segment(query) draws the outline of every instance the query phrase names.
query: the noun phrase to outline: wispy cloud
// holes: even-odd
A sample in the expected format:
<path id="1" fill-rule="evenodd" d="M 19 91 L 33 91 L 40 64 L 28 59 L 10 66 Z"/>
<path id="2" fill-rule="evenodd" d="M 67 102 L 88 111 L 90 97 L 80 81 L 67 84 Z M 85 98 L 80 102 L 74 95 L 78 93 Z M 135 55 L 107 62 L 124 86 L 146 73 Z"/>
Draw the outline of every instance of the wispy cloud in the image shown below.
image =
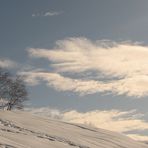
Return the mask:
<path id="1" fill-rule="evenodd" d="M 49 85 L 57 89 L 64 91 L 71 91 L 78 92 L 81 94 L 90 94 L 100 92 L 104 93 L 109 92 L 119 95 L 125 94 L 129 96 L 144 97 L 142 96 L 148 95 L 148 64 L 147 60 L 148 54 L 148 47 L 135 43 L 125 42 L 120 43 L 105 41 L 97 41 L 93 42 L 85 38 L 68 38 L 68 39 L 57 41 L 55 47 L 51 49 L 44 49 L 32 48 L 28 49 L 30 57 L 40 58 L 44 58 L 50 61 L 50 67 L 54 70 L 49 74 L 57 78 L 51 81 L 47 73 L 43 76 L 42 74 L 42 79 L 47 80 Z M 83 76 L 76 78 L 73 77 L 74 72 L 75 73 Z M 89 72 L 91 73 L 91 77 L 88 77 L 87 74 Z M 63 90 L 63 84 L 65 84 Z M 36 77 L 38 77 L 36 72 Z M 69 74 L 67 77 L 67 73 Z M 39 74 L 41 78 L 41 74 Z"/>
<path id="2" fill-rule="evenodd" d="M 148 136 L 136 135 L 130 134 L 130 131 L 136 130 L 140 131 L 147 130 L 148 128 L 148 122 L 145 121 L 141 118 L 145 115 L 137 113 L 135 110 L 126 111 L 114 110 L 105 110 L 103 111 L 99 110 L 95 110 L 87 112 L 79 112 L 75 110 L 74 110 L 63 112 L 56 109 L 52 109 L 47 107 L 43 107 L 41 108 L 35 108 L 25 109 L 28 111 L 34 114 L 42 116 L 47 118 L 51 117 L 53 118 L 60 119 L 67 122 L 76 123 L 85 124 L 99 128 L 101 128 L 118 132 L 123 133 L 128 133 L 127 135 L 130 137 L 134 138 L 134 139 L 143 141 L 144 139 L 148 139 Z"/>
<path id="3" fill-rule="evenodd" d="M 134 89 L 133 87 L 129 88 L 130 87 L 130 83 L 127 83 L 128 79 L 117 81 L 119 82 L 113 81 L 107 83 L 101 82 L 103 81 L 87 80 L 75 79 L 63 76 L 57 73 L 44 72 L 38 71 L 34 70 L 36 71 L 23 72 L 19 72 L 19 74 L 24 76 L 25 80 L 28 84 L 29 85 L 36 85 L 43 81 L 47 83 L 45 84 L 50 87 L 52 87 L 59 91 L 68 91 L 75 92 L 81 95 L 84 95 L 97 93 L 102 92 L 100 93 L 111 92 L 118 95 L 125 94 L 129 95 L 130 96 L 136 96 L 137 94 Z M 140 95 L 140 89 L 138 92 L 138 95 Z M 125 87 L 125 89 L 122 88 Z M 127 91 L 129 90 L 130 92 Z"/>
<path id="4" fill-rule="evenodd" d="M 62 13 L 60 12 L 47 12 L 43 15 L 46 16 L 51 16 L 60 15 Z"/>
<path id="5" fill-rule="evenodd" d="M 82 95 L 87 94 L 91 94 L 97 92 L 101 92 L 106 90 L 107 92 L 107 89 L 109 90 L 109 88 L 107 88 L 105 84 L 103 88 L 103 84 L 98 84 L 100 83 L 92 80 L 88 81 L 87 81 L 75 79 L 68 78 L 61 75 L 57 73 L 42 72 L 36 71 L 31 71 L 29 72 L 19 72 L 19 74 L 24 76 L 26 82 L 30 85 L 35 85 L 39 84 L 40 81 L 45 81 L 47 85 L 48 86 L 53 87 L 57 90 L 62 91 L 70 91 L 80 93 Z"/>
<path id="6" fill-rule="evenodd" d="M 133 139 L 140 141 L 147 142 L 148 140 L 148 136 L 144 135 L 136 134 L 128 134 L 127 136 L 132 138 Z"/>
<path id="7" fill-rule="evenodd" d="M 47 12 L 42 12 L 34 13 L 33 12 L 32 17 L 42 17 L 55 16 L 59 15 L 63 12 L 51 11 L 45 11 Z"/>
<path id="8" fill-rule="evenodd" d="M 3 68 L 13 68 L 17 66 L 18 64 L 15 62 L 11 60 L 4 58 L 0 58 L 0 67 Z"/>

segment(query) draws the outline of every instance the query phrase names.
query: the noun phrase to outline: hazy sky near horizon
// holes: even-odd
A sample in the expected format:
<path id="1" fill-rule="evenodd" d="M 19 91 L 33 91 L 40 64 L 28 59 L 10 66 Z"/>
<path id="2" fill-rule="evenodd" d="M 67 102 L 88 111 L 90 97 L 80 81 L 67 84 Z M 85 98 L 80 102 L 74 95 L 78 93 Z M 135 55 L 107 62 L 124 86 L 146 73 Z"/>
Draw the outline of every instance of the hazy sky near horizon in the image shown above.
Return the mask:
<path id="1" fill-rule="evenodd" d="M 128 111 L 134 110 L 145 115 L 142 119 L 148 121 L 148 108 L 147 110 L 148 100 L 147 98 L 148 94 L 148 34 L 148 0 L 142 0 L 81 0 L 26 0 L 22 1 L 16 0 L 11 1 L 7 0 L 0 0 L 0 66 L 7 68 L 11 71 L 25 76 L 28 89 L 31 100 L 27 103 L 34 107 L 44 107 L 49 106 L 61 110 L 75 110 L 82 113 L 97 110 L 104 110 L 108 112 L 109 110 Z M 143 133 L 148 135 L 147 126 L 140 123 L 141 127 L 145 127 Z M 117 113 L 111 111 L 111 114 Z"/>

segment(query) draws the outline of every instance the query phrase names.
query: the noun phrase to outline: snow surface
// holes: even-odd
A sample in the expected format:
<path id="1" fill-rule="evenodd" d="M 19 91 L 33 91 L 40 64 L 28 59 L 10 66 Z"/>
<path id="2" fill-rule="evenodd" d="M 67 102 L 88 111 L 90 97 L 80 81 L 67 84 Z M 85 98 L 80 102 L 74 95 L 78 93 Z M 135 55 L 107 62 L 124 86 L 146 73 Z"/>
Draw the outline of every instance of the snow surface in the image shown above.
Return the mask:
<path id="1" fill-rule="evenodd" d="M 0 111 L 0 147 L 3 148 L 148 148 L 148 145 L 135 141 L 121 134 L 101 129 L 99 129 L 91 127 L 84 125 L 68 123 L 56 120 L 44 118 L 32 115 L 29 113 L 18 111 L 9 112 L 11 111 Z"/>

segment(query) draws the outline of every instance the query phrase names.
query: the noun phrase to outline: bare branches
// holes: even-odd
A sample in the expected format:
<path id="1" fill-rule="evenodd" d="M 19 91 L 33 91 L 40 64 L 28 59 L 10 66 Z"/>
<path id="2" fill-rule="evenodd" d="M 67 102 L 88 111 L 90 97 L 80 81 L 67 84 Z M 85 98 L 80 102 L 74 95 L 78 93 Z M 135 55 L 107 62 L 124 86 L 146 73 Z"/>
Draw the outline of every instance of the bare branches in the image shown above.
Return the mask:
<path id="1" fill-rule="evenodd" d="M 7 110 L 13 110 L 11 109 L 16 108 L 20 109 L 23 108 L 23 102 L 27 100 L 28 100 L 28 93 L 26 89 L 26 87 L 24 83 L 23 78 L 19 76 L 15 76 L 15 77 L 10 75 L 10 73 L 1 69 L 0 70 L 0 99 L 4 101 L 2 104 L 0 101 L 0 108 L 7 108 Z"/>

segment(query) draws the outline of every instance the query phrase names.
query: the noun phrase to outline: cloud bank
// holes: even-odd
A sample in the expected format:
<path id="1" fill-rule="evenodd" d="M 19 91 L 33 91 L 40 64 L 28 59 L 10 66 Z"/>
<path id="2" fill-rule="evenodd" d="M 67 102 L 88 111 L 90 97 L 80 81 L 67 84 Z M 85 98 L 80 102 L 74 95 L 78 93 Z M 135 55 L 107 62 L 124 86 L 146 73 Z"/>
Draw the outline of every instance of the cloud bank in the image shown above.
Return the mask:
<path id="1" fill-rule="evenodd" d="M 70 91 L 77 92 L 84 95 L 87 94 L 91 94 L 99 92 L 103 93 L 110 92 L 117 95 L 123 95 L 139 97 L 139 98 L 148 95 L 148 59 L 147 61 L 148 53 L 148 47 L 136 43 L 126 42 L 119 43 L 108 41 L 97 41 L 93 42 L 85 38 L 66 38 L 68 39 L 56 41 L 55 47 L 49 49 L 29 48 L 28 51 L 30 57 L 39 58 L 43 58 L 49 60 L 50 64 L 49 67 L 53 70 L 48 73 L 34 73 L 30 73 L 31 76 L 27 75 L 29 80 L 32 76 L 37 82 L 38 78 L 42 79 L 47 82 L 47 86 L 53 87 L 61 91 Z M 78 76 L 80 77 L 73 77 L 73 75 Z"/>
<path id="2" fill-rule="evenodd" d="M 145 115 L 137 113 L 135 110 L 126 111 L 114 110 L 103 110 L 105 111 L 99 110 L 95 110 L 87 112 L 79 112 L 75 110 L 74 110 L 63 112 L 56 109 L 52 109 L 47 107 L 43 107 L 41 108 L 31 108 L 25 109 L 28 111 L 36 115 L 42 116 L 42 117 L 58 119 L 68 122 L 81 124 L 85 124 L 91 126 L 99 128 L 101 128 L 118 132 L 123 133 L 125 132 L 128 136 L 134 138 L 134 139 L 143 141 L 147 139 L 148 139 L 148 137 L 143 135 L 143 136 L 139 134 L 130 134 L 130 131 L 137 130 L 139 131 L 148 130 L 148 122 L 145 121 L 141 118 Z"/>

